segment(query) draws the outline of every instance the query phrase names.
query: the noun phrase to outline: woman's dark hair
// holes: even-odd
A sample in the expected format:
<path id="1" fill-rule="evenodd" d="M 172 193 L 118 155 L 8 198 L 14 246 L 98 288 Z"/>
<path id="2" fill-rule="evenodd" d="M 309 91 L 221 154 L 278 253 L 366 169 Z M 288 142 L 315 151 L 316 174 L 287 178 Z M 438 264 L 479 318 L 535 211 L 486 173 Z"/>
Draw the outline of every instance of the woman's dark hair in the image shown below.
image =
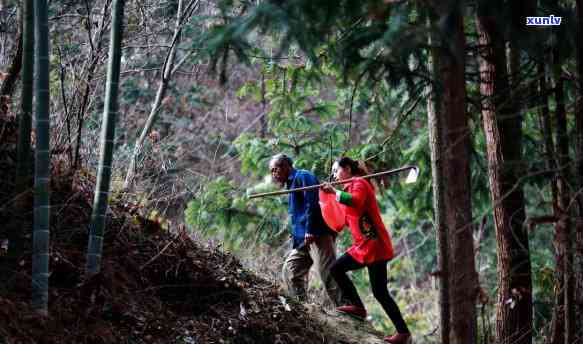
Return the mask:
<path id="1" fill-rule="evenodd" d="M 342 157 L 338 159 L 335 161 L 339 164 L 338 165 L 344 168 L 349 168 L 352 174 L 356 176 L 362 176 L 367 174 L 367 170 L 365 166 L 357 161 L 354 160 L 348 157 Z"/>
<path id="2" fill-rule="evenodd" d="M 363 176 L 371 173 L 371 171 L 367 165 L 363 162 L 356 161 L 348 157 L 342 157 L 336 160 L 337 164 L 344 168 L 349 168 L 353 176 Z M 378 183 L 370 179 L 366 181 L 374 188 L 375 192 L 379 190 Z"/>

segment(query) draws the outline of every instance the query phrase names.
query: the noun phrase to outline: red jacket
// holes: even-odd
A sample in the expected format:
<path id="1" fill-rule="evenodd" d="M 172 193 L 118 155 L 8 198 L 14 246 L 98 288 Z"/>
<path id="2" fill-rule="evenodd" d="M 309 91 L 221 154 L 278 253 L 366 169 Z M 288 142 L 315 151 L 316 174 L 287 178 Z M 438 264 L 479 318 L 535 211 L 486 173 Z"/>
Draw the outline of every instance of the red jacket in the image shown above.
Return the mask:
<path id="1" fill-rule="evenodd" d="M 362 264 L 368 265 L 375 262 L 389 260 L 394 257 L 394 252 L 390 236 L 381 218 L 380 210 L 375 195 L 374 189 L 370 183 L 364 179 L 360 178 L 355 178 L 352 182 L 345 185 L 344 192 L 340 192 L 337 198 L 338 201 L 345 206 L 346 222 L 350 229 L 353 239 L 353 244 L 347 252 L 350 255 L 357 261 Z"/>

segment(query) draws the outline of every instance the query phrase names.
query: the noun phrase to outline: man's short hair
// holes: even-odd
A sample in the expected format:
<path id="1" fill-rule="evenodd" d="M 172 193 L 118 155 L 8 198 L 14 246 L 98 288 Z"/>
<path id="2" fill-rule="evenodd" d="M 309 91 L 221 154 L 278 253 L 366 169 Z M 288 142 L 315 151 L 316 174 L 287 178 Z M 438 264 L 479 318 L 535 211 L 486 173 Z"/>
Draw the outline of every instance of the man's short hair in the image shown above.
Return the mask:
<path id="1" fill-rule="evenodd" d="M 293 162 L 292 158 L 287 155 L 283 153 L 280 153 L 273 156 L 270 161 L 270 165 L 272 163 L 283 162 L 287 163 L 289 167 L 293 167 Z"/>

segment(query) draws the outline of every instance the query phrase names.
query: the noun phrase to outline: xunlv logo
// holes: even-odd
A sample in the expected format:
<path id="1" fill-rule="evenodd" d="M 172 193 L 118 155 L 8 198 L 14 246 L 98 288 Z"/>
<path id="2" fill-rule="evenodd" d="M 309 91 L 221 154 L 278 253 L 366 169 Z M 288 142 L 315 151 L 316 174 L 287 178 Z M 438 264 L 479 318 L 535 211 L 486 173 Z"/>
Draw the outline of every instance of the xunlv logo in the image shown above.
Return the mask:
<path id="1" fill-rule="evenodd" d="M 526 17 L 526 25 L 529 26 L 557 26 L 561 24 L 562 17 L 556 17 L 553 15 L 548 15 L 550 16 L 542 17 Z"/>

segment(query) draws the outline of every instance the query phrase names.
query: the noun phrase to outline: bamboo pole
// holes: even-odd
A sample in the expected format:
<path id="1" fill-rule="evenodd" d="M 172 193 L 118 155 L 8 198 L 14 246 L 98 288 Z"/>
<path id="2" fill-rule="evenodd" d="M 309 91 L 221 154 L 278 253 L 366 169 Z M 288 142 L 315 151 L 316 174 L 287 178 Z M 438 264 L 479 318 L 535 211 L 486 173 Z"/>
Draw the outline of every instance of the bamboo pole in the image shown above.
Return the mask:
<path id="1" fill-rule="evenodd" d="M 249 199 L 265 197 L 270 196 L 275 196 L 295 192 L 306 191 L 320 188 L 321 187 L 328 183 L 321 183 L 323 184 L 314 185 L 292 189 L 261 193 L 249 195 Z M 370 179 L 387 175 L 393 174 L 407 170 L 414 169 L 418 175 L 419 167 L 412 165 L 408 165 L 399 168 L 387 171 L 380 172 L 359 177 L 358 178 L 366 179 Z M 329 183 L 330 185 L 334 186 L 338 185 L 352 182 L 356 177 L 348 179 Z"/>
<path id="2" fill-rule="evenodd" d="M 104 234 L 110 187 L 115 134 L 115 123 L 119 108 L 118 100 L 121 58 L 122 54 L 121 45 L 123 37 L 123 27 L 125 0 L 113 0 L 111 14 L 112 19 L 111 24 L 109 55 L 104 107 L 102 118 L 98 171 L 97 176 L 88 242 L 86 268 L 86 273 L 88 277 L 95 275 L 100 271 L 102 259 Z"/>
<path id="3" fill-rule="evenodd" d="M 32 268 L 32 307 L 39 315 L 48 316 L 49 280 L 49 265 L 50 255 L 49 251 L 50 237 L 50 204 L 49 187 L 51 158 L 50 153 L 50 81 L 48 7 L 46 0 L 36 0 L 34 6 L 34 28 L 35 32 L 34 45 L 35 51 L 34 84 L 35 102 L 34 111 L 36 119 L 35 175 L 34 184 L 33 243 Z"/>

